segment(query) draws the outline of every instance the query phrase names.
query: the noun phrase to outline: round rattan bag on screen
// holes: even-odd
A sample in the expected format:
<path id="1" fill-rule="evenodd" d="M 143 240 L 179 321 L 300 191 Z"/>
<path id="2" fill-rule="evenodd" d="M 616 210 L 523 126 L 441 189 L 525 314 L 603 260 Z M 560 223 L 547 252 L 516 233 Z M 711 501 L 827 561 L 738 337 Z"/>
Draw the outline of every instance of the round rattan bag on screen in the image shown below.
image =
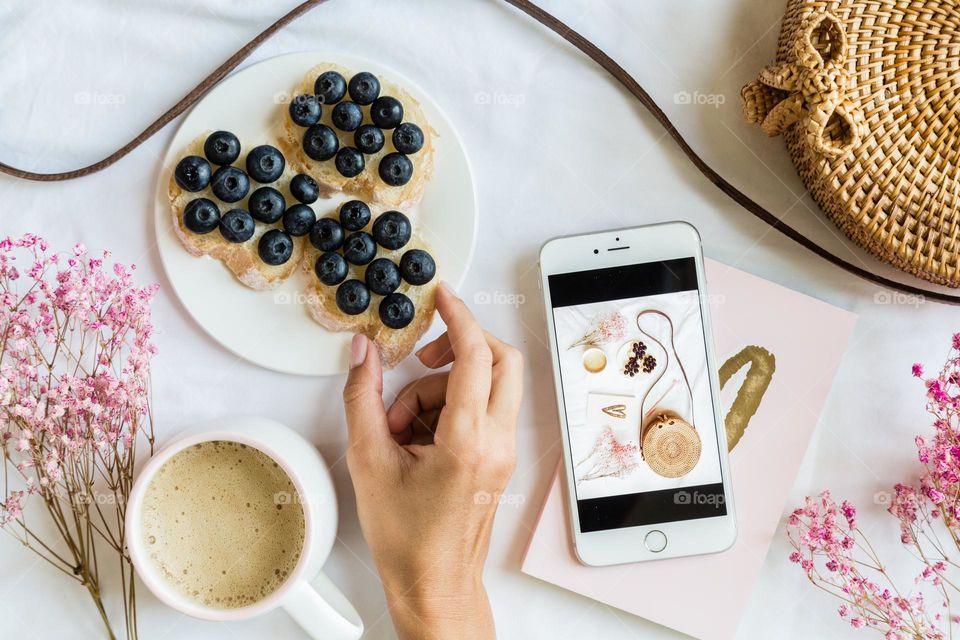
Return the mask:
<path id="1" fill-rule="evenodd" d="M 665 413 L 656 416 L 641 429 L 641 448 L 643 459 L 654 472 L 663 477 L 672 478 L 682 477 L 692 471 L 699 461 L 701 454 L 701 440 L 694 426 L 675 414 Z"/>
<path id="2" fill-rule="evenodd" d="M 637 323 L 639 330 L 663 350 L 665 357 L 659 368 L 659 373 L 648 389 L 641 402 L 640 449 L 641 457 L 652 471 L 663 477 L 676 478 L 684 476 L 691 472 L 700 460 L 702 447 L 700 435 L 694 425 L 694 401 L 692 388 L 675 346 L 673 321 L 668 315 L 658 310 L 649 309 L 638 314 Z M 663 378 L 671 362 L 671 352 L 684 381 L 689 402 L 688 409 L 689 421 L 680 416 L 680 411 L 653 403 L 650 410 L 646 410 L 647 400 Z M 669 326 L 671 350 L 667 350 L 663 343 L 640 326 L 641 319 L 649 314 L 664 318 Z M 662 393 L 661 400 L 668 395 L 669 390 Z"/>
<path id="3" fill-rule="evenodd" d="M 960 103 L 960 10 L 953 0 L 905 2 L 901 0 L 788 0 L 775 61 L 741 91 L 745 116 L 769 135 L 782 134 L 799 174 L 816 201 L 846 235 L 884 261 L 934 283 L 960 287 Z"/>

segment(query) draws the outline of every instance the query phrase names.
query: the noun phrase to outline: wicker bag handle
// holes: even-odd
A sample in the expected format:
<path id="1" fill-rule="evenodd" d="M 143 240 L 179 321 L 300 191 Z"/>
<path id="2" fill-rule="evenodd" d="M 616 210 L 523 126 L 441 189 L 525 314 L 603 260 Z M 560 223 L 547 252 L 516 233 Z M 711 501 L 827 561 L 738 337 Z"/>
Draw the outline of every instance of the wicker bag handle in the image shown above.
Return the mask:
<path id="1" fill-rule="evenodd" d="M 567 25 L 529 0 L 504 0 L 540 23 L 574 46 L 606 71 L 642 104 L 701 173 L 724 193 L 746 210 L 769 226 L 825 260 L 856 276 L 886 288 L 917 296 L 921 299 L 960 305 L 960 297 L 899 282 L 883 277 L 847 261 L 825 249 L 803 234 L 786 224 L 782 220 L 731 184 L 706 163 L 691 147 L 662 110 L 637 81 L 616 62 L 589 40 Z M 233 55 L 177 103 L 128 143 L 102 160 L 81 169 L 57 173 L 44 173 L 27 171 L 0 162 L 0 172 L 19 178 L 37 181 L 60 181 L 82 177 L 107 168 L 125 156 L 160 129 L 195 103 L 213 86 L 233 70 L 266 40 L 283 27 L 326 0 L 307 0 L 276 21 Z"/>

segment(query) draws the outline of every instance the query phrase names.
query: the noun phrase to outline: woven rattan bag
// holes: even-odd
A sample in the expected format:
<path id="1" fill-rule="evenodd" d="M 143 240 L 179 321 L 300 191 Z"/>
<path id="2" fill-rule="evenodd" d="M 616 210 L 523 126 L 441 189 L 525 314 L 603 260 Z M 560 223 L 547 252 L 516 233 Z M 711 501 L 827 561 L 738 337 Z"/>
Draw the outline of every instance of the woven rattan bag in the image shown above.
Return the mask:
<path id="1" fill-rule="evenodd" d="M 830 1 L 788 0 L 775 62 L 761 71 L 757 80 L 742 88 L 744 115 L 769 135 L 782 134 L 799 174 L 815 200 L 847 236 L 886 262 L 929 281 L 960 287 L 960 103 L 960 11 L 953 1 L 836 0 Z"/>

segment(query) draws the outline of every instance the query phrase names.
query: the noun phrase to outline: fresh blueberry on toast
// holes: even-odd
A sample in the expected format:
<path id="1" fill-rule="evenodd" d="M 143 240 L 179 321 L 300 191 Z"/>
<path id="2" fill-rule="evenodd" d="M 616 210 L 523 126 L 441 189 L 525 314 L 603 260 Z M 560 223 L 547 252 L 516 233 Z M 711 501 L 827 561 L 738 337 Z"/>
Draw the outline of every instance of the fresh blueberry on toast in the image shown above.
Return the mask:
<path id="1" fill-rule="evenodd" d="M 420 235 L 412 232 L 410 218 L 396 210 L 384 211 L 381 206 L 354 199 L 343 204 L 338 211 L 318 220 L 310 234 L 311 242 L 304 247 L 302 268 L 309 278 L 305 297 L 311 317 L 327 330 L 338 332 L 363 333 L 377 344 L 385 367 L 393 367 L 412 352 L 414 345 L 431 324 L 434 313 L 434 296 L 437 283 L 437 268 L 429 247 Z"/>
<path id="2" fill-rule="evenodd" d="M 301 101 L 312 94 L 321 106 L 319 119 L 314 120 L 314 112 L 292 107 L 283 114 L 283 134 L 280 142 L 282 151 L 297 172 L 312 175 L 325 195 L 343 191 L 368 203 L 407 210 L 422 199 L 425 186 L 432 177 L 434 161 L 433 139 L 438 135 L 426 119 L 419 102 L 401 86 L 364 70 L 350 70 L 335 64 L 321 63 L 310 69 L 291 94 Z"/>
<path id="3" fill-rule="evenodd" d="M 296 172 L 286 165 L 280 151 L 273 146 L 242 143 L 233 133 L 217 130 L 200 136 L 185 149 L 168 185 L 173 230 L 188 252 L 197 256 L 207 255 L 222 262 L 246 286 L 259 290 L 272 289 L 292 274 L 301 260 L 306 239 L 284 233 L 282 217 L 289 204 L 298 202 L 289 189 Z M 218 168 L 210 173 L 211 164 Z M 255 175 L 248 175 L 251 168 Z"/>

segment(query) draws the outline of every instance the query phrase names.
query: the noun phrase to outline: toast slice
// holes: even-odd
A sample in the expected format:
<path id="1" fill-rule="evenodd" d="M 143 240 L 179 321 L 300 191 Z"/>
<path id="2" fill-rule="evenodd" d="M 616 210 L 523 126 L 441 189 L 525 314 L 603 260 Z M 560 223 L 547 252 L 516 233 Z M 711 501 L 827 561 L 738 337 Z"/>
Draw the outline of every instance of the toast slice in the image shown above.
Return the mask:
<path id="1" fill-rule="evenodd" d="M 364 334 L 378 346 L 383 366 L 387 369 L 393 368 L 410 354 L 418 341 L 431 325 L 435 310 L 435 292 L 439 279 L 439 274 L 424 285 L 414 286 L 402 280 L 397 292 L 407 295 L 414 304 L 415 312 L 412 322 L 402 329 L 393 329 L 384 325 L 379 316 L 379 305 L 384 297 L 371 292 L 371 303 L 365 311 L 357 315 L 347 315 L 338 308 L 335 297 L 337 286 L 328 286 L 319 281 L 314 270 L 315 262 L 322 253 L 307 242 L 304 248 L 301 264 L 308 278 L 305 298 L 310 315 L 316 322 L 329 331 L 359 333 Z M 390 251 L 380 247 L 376 258 L 386 257 L 398 265 L 402 255 L 408 250 L 416 248 L 430 251 L 429 245 L 415 232 L 410 241 L 400 249 Z M 350 264 L 347 279 L 357 279 L 363 281 L 366 267 Z M 374 221 L 380 212 L 371 207 Z M 371 223 L 365 230 L 370 231 Z"/>
<path id="2" fill-rule="evenodd" d="M 257 221 L 254 236 L 242 244 L 226 241 L 217 229 L 205 234 L 198 234 L 187 229 L 183 221 L 184 208 L 195 198 L 206 198 L 217 204 L 221 215 L 234 208 L 247 209 L 248 196 L 237 203 L 227 203 L 220 200 L 214 195 L 210 187 L 198 192 L 188 192 L 177 184 L 171 171 L 168 190 L 171 206 L 172 228 L 188 252 L 196 256 L 208 255 L 223 262 L 239 281 L 254 290 L 268 290 L 274 288 L 294 272 L 301 260 L 306 241 L 304 237 L 293 237 L 293 252 L 291 258 L 282 265 L 272 266 L 263 262 L 258 253 L 259 238 L 270 229 L 283 229 L 282 221 L 270 224 Z M 282 193 L 288 206 L 297 202 L 289 190 L 290 181 L 297 173 L 287 158 L 284 172 L 279 179 L 270 185 Z M 207 132 L 194 140 L 184 151 L 181 157 L 192 155 L 204 156 L 203 150 L 204 142 L 211 132 Z M 234 166 L 244 168 L 247 152 L 256 145 L 241 142 L 241 154 Z M 251 179 L 250 194 L 261 185 Z"/>
<path id="3" fill-rule="evenodd" d="M 352 195 L 368 203 L 405 210 L 410 208 L 421 200 L 426 185 L 432 177 L 434 165 L 434 139 L 438 134 L 427 121 L 418 101 L 403 88 L 378 76 L 381 86 L 380 96 L 393 96 L 402 103 L 404 111 L 403 121 L 417 124 L 424 133 L 424 145 L 419 151 L 408 156 L 413 165 L 413 175 L 405 185 L 395 187 L 383 182 L 378 173 L 378 166 L 384 156 L 396 150 L 391 139 L 392 130 L 384 130 L 386 140 L 383 148 L 375 154 L 365 154 L 365 167 L 361 173 L 352 178 L 345 177 L 338 172 L 332 159 L 320 161 L 310 158 L 303 150 L 302 140 L 306 129 L 294 123 L 284 110 L 280 147 L 289 164 L 294 166 L 296 172 L 309 174 L 317 181 L 326 196 L 341 191 Z M 310 69 L 291 94 L 291 100 L 297 96 L 313 94 L 315 79 L 324 71 L 337 71 L 348 81 L 356 72 L 332 63 L 321 63 Z M 339 130 L 331 123 L 331 113 L 334 105 L 322 105 L 321 123 L 333 129 L 337 135 L 341 148 L 354 146 L 354 133 Z M 369 105 L 361 107 L 365 123 L 371 122 Z M 343 99 L 349 100 L 349 94 Z"/>

